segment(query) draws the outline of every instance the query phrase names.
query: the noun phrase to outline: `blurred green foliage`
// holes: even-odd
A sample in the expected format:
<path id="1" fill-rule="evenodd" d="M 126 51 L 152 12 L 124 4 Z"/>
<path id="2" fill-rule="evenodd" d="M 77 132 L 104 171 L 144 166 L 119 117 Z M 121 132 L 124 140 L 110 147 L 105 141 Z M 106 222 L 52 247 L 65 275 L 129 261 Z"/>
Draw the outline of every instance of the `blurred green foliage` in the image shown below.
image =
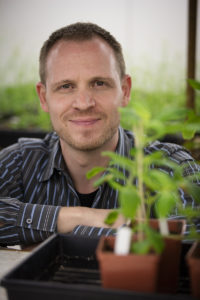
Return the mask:
<path id="1" fill-rule="evenodd" d="M 0 86 L 0 127 L 24 129 L 34 129 L 51 130 L 49 115 L 42 111 L 36 91 L 35 82 L 31 81 L 30 82 L 18 83 L 10 85 L 4 85 Z M 153 107 L 153 112 L 155 116 L 167 107 L 171 105 L 181 108 L 180 107 L 185 107 L 186 97 L 184 88 L 174 89 L 170 87 L 163 89 L 158 86 L 148 90 L 143 87 L 137 87 L 133 86 L 132 95 L 131 97 L 133 101 L 143 103 L 148 103 L 148 105 Z M 200 95 L 199 91 L 196 91 L 196 111 L 197 115 L 200 115 Z"/>
<path id="2" fill-rule="evenodd" d="M 132 100 L 138 102 L 143 102 L 147 104 L 148 102 L 148 106 L 153 107 L 152 113 L 156 116 L 158 114 L 167 107 L 173 106 L 178 108 L 185 107 L 186 103 L 186 94 L 184 88 L 179 88 L 181 89 L 175 90 L 170 88 L 163 90 L 158 88 L 151 90 L 146 90 L 138 89 L 138 88 L 132 91 Z M 200 94 L 197 90 L 196 95 L 196 108 L 195 110 L 197 115 L 200 115 Z"/>
<path id="3" fill-rule="evenodd" d="M 26 83 L 22 83 L 8 86 L 0 86 L 0 127 L 10 128 L 27 129 L 46 130 L 50 130 L 51 127 L 49 117 L 47 113 L 43 112 L 40 106 L 39 100 L 36 92 L 35 83 L 31 82 Z"/>

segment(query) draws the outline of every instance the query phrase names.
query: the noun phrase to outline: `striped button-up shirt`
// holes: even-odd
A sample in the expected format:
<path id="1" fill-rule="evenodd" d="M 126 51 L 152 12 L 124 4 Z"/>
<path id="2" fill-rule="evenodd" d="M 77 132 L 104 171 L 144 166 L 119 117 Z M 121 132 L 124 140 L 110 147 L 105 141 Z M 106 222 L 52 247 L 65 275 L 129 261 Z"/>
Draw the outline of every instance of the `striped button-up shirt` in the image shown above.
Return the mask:
<path id="1" fill-rule="evenodd" d="M 80 206 L 81 203 L 63 158 L 60 145 L 59 138 L 56 133 L 50 133 L 43 139 L 37 139 L 23 138 L 19 139 L 18 143 L 4 149 L 0 153 L 0 223 L 4 225 L 0 227 L 0 244 L 6 245 L 17 244 L 32 244 L 43 240 L 56 231 L 56 227 L 59 210 L 62 206 Z M 165 152 L 168 157 L 179 164 L 185 164 L 185 176 L 200 172 L 200 168 L 186 150 L 178 145 L 163 143 L 157 141 L 145 150 L 147 153 L 157 150 L 161 150 Z M 104 208 L 109 209 L 118 207 L 118 192 L 105 183 L 100 186 L 92 204 L 92 208 Z M 119 139 L 116 152 L 123 156 L 129 156 L 130 149 L 134 146 L 134 139 L 132 133 L 124 130 L 119 126 Z M 73 234 L 86 234 L 90 236 L 105 234 L 109 234 L 111 229 L 88 227 L 79 225 L 73 230 Z M 188 201 L 189 197 L 184 194 L 184 190 L 179 192 L 184 206 Z"/>

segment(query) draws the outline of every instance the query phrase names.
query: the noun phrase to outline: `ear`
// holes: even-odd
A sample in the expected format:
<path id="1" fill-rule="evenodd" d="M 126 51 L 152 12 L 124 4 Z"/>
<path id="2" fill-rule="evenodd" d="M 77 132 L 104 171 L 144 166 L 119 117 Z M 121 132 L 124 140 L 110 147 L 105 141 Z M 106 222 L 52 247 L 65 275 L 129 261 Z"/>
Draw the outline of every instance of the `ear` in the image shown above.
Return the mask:
<path id="1" fill-rule="evenodd" d="M 47 105 L 46 96 L 46 88 L 44 84 L 40 82 L 38 84 L 37 82 L 36 89 L 37 93 L 39 98 L 41 107 L 45 112 L 49 112 L 48 103 Z"/>
<path id="2" fill-rule="evenodd" d="M 132 85 L 132 81 L 130 76 L 129 75 L 125 75 L 123 79 L 122 80 L 122 89 L 123 95 L 122 106 L 127 106 L 130 100 L 131 89 Z"/>

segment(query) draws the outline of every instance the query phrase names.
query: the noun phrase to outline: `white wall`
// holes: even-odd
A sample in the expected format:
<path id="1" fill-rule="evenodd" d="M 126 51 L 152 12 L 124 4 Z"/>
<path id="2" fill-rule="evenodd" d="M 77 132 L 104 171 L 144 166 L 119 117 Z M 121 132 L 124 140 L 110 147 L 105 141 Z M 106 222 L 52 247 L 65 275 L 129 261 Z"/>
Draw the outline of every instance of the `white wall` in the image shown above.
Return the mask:
<path id="1" fill-rule="evenodd" d="M 6 81 L 16 79 L 15 72 L 19 72 L 20 68 L 27 69 L 26 78 L 37 77 L 37 65 L 39 50 L 44 40 L 55 30 L 62 26 L 78 21 L 88 21 L 96 23 L 110 31 L 122 43 L 127 61 L 128 69 L 132 68 L 136 71 L 137 69 L 144 70 L 149 68 L 151 71 L 158 70 L 157 63 L 164 60 L 172 73 L 181 72 L 181 78 L 185 77 L 187 34 L 187 0 L 81 0 L 0 0 L 0 79 Z M 200 37 L 200 21 L 198 24 L 198 61 L 200 61 Z M 10 69 L 8 67 L 8 59 L 10 62 Z M 19 54 L 13 55 L 17 50 Z M 14 60 L 10 60 L 12 56 Z M 7 73 L 5 76 L 5 69 Z"/>

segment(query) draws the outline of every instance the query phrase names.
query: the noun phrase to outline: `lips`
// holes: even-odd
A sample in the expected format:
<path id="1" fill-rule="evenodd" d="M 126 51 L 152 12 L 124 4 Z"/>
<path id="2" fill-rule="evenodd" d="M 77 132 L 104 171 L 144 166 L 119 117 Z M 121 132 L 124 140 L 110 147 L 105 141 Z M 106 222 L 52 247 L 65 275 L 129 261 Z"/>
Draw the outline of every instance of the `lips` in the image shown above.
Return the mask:
<path id="1" fill-rule="evenodd" d="M 76 125 L 87 126 L 93 125 L 99 121 L 100 121 L 100 118 L 93 119 L 87 118 L 88 119 L 83 119 L 79 118 L 81 119 L 76 119 L 68 120 L 71 122 Z"/>

